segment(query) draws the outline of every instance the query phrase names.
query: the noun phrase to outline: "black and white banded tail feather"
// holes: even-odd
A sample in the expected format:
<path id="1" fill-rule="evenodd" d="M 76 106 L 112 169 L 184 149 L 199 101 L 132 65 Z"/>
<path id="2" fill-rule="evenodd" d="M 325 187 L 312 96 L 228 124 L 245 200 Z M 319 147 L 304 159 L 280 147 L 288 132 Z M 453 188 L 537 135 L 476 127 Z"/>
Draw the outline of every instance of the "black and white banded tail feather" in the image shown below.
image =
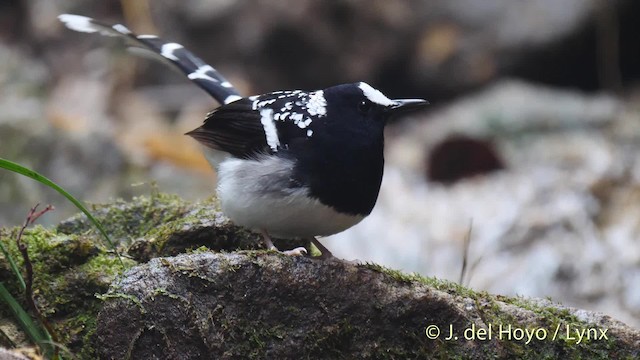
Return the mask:
<path id="1" fill-rule="evenodd" d="M 217 101 L 222 104 L 227 104 L 242 98 L 237 90 L 219 72 L 179 44 L 172 42 L 167 42 L 154 35 L 137 35 L 121 24 L 109 25 L 100 22 L 88 17 L 68 14 L 63 14 L 57 17 L 62 22 L 70 29 L 80 32 L 92 33 L 97 32 L 103 35 L 120 37 L 125 39 L 129 47 L 136 49 L 143 49 L 149 55 L 166 63 L 170 63 L 186 75 L 192 81 L 209 94 Z"/>

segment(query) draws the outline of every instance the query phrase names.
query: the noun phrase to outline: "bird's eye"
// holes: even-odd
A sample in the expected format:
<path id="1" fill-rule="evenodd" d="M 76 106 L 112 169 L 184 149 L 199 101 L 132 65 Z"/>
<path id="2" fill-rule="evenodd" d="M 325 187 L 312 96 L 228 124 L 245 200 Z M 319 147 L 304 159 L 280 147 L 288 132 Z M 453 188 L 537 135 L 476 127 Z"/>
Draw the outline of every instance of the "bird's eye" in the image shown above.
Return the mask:
<path id="1" fill-rule="evenodd" d="M 358 111 L 362 114 L 367 114 L 371 108 L 371 103 L 363 100 L 358 105 Z"/>

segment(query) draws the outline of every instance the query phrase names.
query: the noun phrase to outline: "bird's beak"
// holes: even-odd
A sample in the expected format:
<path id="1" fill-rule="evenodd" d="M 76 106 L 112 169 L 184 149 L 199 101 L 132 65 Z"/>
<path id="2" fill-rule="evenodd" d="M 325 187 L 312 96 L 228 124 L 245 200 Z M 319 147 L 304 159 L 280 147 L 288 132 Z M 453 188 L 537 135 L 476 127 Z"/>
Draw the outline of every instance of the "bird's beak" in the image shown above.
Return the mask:
<path id="1" fill-rule="evenodd" d="M 396 99 L 392 100 L 394 104 L 386 108 L 386 111 L 395 115 L 401 113 L 418 110 L 424 107 L 430 103 L 426 100 L 420 99 Z"/>

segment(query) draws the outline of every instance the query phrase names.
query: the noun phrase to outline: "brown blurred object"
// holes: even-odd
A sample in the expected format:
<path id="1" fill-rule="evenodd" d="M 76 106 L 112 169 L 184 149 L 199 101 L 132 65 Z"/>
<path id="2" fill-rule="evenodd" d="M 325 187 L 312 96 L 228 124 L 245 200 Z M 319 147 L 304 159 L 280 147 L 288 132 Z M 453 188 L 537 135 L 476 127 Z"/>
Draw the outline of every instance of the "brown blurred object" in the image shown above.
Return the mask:
<path id="1" fill-rule="evenodd" d="M 475 176 L 492 172 L 497 170 L 504 169 L 505 165 L 491 143 L 489 141 L 477 139 L 461 135 L 455 135 L 444 140 L 435 146 L 430 152 L 428 163 L 428 178 L 432 181 L 436 181 L 444 183 L 452 183 L 465 178 Z"/>
<path id="2" fill-rule="evenodd" d="M 417 54 L 424 66 L 437 67 L 441 65 L 455 54 L 457 48 L 461 46 L 460 41 L 461 36 L 459 27 L 453 23 L 444 23 L 434 25 L 425 30 L 421 36 L 418 45 L 419 50 Z"/>
<path id="3" fill-rule="evenodd" d="M 207 161 L 192 139 L 182 134 L 178 134 L 173 131 L 154 132 L 147 135 L 144 140 L 144 146 L 147 153 L 151 159 L 156 160 L 168 161 L 176 165 L 181 167 L 193 169 L 211 175 L 212 169 Z"/>
<path id="4" fill-rule="evenodd" d="M 141 34 L 157 34 L 158 30 L 155 25 L 151 16 L 149 1 L 147 0 L 121 0 L 121 4 L 124 17 L 128 26 L 135 28 L 135 32 Z"/>

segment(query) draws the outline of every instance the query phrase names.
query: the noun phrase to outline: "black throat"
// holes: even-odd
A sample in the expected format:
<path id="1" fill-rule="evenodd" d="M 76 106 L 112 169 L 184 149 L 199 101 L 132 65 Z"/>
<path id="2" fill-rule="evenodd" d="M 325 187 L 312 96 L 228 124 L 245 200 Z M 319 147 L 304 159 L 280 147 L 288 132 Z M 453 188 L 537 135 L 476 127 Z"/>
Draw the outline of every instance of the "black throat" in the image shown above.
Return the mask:
<path id="1" fill-rule="evenodd" d="M 296 151 L 296 164 L 294 170 L 294 181 L 310 189 L 310 195 L 324 204 L 333 208 L 342 213 L 365 216 L 370 214 L 377 200 L 382 179 L 384 162 L 383 153 L 383 141 L 382 132 L 374 141 L 362 144 L 355 143 L 350 139 L 341 139 L 337 142 L 335 137 L 330 137 L 331 141 L 325 141 L 319 136 L 314 139 L 314 143 L 298 144 L 302 151 Z"/>

